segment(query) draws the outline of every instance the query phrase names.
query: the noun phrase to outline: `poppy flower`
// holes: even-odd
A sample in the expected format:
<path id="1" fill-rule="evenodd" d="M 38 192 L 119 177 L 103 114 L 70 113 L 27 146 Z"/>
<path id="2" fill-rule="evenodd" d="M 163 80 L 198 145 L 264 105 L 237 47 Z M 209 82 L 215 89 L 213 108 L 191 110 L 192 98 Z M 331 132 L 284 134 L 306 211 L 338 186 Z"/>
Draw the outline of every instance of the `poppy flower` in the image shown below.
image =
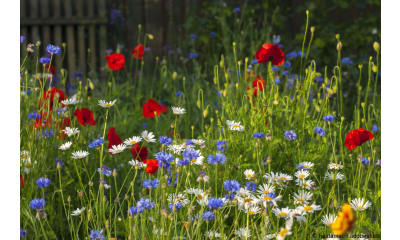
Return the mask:
<path id="1" fill-rule="evenodd" d="M 279 66 L 282 65 L 285 59 L 285 55 L 284 53 L 277 44 L 273 44 L 267 43 L 269 44 L 263 44 L 261 48 L 256 52 L 255 57 L 258 61 L 258 63 L 263 63 L 269 61 L 271 61 L 273 65 Z"/>
<path id="2" fill-rule="evenodd" d="M 24 184 L 22 174 L 20 174 L 20 183 L 21 187 L 24 187 Z"/>
<path id="3" fill-rule="evenodd" d="M 45 71 L 51 73 L 53 75 L 55 75 L 55 70 L 54 66 L 50 65 L 51 64 L 46 64 L 45 67 Z"/>
<path id="4" fill-rule="evenodd" d="M 155 118 L 153 117 L 158 116 L 162 113 L 167 111 L 168 109 L 165 105 L 161 104 L 161 105 L 156 102 L 156 101 L 152 99 L 148 99 L 146 103 L 142 105 L 144 106 L 142 107 L 143 111 L 143 117 L 148 118 Z"/>
<path id="5" fill-rule="evenodd" d="M 65 117 L 61 123 L 57 123 L 56 126 L 60 129 L 65 129 L 65 128 L 70 126 L 71 125 L 71 121 L 69 117 Z M 57 134 L 61 139 L 64 139 L 66 135 L 65 132 L 61 131 Z"/>
<path id="6" fill-rule="evenodd" d="M 265 80 L 262 79 L 262 78 L 258 78 L 252 82 L 252 86 L 259 89 L 261 91 L 262 91 L 264 86 L 265 86 Z"/>
<path id="7" fill-rule="evenodd" d="M 146 172 L 151 175 L 157 172 L 158 168 L 158 161 L 153 159 L 145 159 L 143 162 L 147 165 L 145 169 Z"/>
<path id="8" fill-rule="evenodd" d="M 43 95 L 43 99 L 40 101 L 39 108 L 43 105 L 45 109 L 48 106 L 46 105 L 49 98 L 50 98 L 50 110 L 54 109 L 53 108 L 54 103 L 54 99 L 55 97 L 57 101 L 56 104 L 57 104 L 66 99 L 67 99 L 67 97 L 65 93 L 61 90 L 54 87 L 50 90 L 46 91 Z M 64 105 L 61 106 L 64 107 Z"/>
<path id="9" fill-rule="evenodd" d="M 78 121 L 81 125 L 86 126 L 86 123 L 93 126 L 94 125 L 96 124 L 96 120 L 95 122 L 93 115 L 93 112 L 86 108 L 82 108 L 80 109 L 76 109 L 76 110 L 73 115 L 76 116 Z"/>
<path id="10" fill-rule="evenodd" d="M 374 138 L 373 134 L 369 131 L 365 129 L 361 128 L 357 129 L 355 129 L 351 131 L 346 135 L 345 140 L 345 145 L 349 150 L 353 150 L 355 148 L 359 146 L 365 142 L 370 140 Z"/>
<path id="11" fill-rule="evenodd" d="M 109 68 L 114 71 L 124 69 L 125 62 L 125 58 L 124 55 L 117 53 L 113 53 L 107 56 L 106 57 L 107 63 Z"/>
<path id="12" fill-rule="evenodd" d="M 133 58 L 140 60 L 143 60 L 144 48 L 142 44 L 139 44 L 131 50 L 130 54 L 131 54 Z"/>
<path id="13" fill-rule="evenodd" d="M 108 149 L 112 149 L 112 146 L 121 144 L 123 143 L 121 139 L 116 133 L 116 131 L 114 127 L 111 127 L 108 132 Z M 111 155 L 111 152 L 110 153 Z"/>
<path id="14" fill-rule="evenodd" d="M 38 129 L 42 127 L 50 127 L 52 119 L 52 117 L 50 113 L 46 112 L 40 112 L 40 117 L 35 120 L 34 127 L 36 129 Z"/>
<path id="15" fill-rule="evenodd" d="M 142 161 L 146 159 L 147 159 L 148 155 L 148 151 L 146 147 L 145 146 L 141 146 L 140 143 L 137 143 L 132 146 L 131 151 L 133 159 L 137 160 Z"/>

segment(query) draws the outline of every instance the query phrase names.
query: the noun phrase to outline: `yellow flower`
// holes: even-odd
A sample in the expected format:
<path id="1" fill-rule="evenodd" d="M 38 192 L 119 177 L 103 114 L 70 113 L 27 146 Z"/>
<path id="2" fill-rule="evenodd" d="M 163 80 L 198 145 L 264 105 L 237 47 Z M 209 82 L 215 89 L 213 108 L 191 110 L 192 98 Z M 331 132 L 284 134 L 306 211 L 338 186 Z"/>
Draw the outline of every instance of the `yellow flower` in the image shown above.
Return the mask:
<path id="1" fill-rule="evenodd" d="M 355 216 L 351 207 L 349 204 L 344 204 L 342 207 L 342 211 L 338 213 L 338 217 L 337 217 L 335 222 L 331 224 L 332 233 L 336 235 L 342 235 L 346 233 L 351 230 L 354 224 L 355 220 Z"/>

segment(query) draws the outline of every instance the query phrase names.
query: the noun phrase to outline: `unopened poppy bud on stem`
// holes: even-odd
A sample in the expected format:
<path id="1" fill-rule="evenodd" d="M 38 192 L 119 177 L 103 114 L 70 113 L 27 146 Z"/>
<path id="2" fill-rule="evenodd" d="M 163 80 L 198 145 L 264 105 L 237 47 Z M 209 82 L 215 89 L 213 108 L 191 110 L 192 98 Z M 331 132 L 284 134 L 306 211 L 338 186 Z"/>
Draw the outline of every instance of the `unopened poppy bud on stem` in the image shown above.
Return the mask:
<path id="1" fill-rule="evenodd" d="M 340 40 L 337 44 L 337 51 L 341 51 L 342 47 L 342 44 Z"/>
<path id="2" fill-rule="evenodd" d="M 373 45 L 374 50 L 377 52 L 380 50 L 380 44 L 378 42 L 374 42 Z"/>
<path id="3" fill-rule="evenodd" d="M 312 26 L 310 29 L 311 33 L 314 33 L 315 30 L 315 26 Z"/>

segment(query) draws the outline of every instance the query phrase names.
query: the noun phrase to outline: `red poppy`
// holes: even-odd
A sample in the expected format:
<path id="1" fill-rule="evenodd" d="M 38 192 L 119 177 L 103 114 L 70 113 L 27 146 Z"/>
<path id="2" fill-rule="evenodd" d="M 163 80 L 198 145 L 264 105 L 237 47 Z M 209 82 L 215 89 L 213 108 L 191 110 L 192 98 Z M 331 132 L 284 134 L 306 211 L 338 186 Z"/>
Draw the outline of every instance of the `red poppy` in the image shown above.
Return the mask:
<path id="1" fill-rule="evenodd" d="M 265 124 L 265 126 L 268 126 L 268 121 L 266 121 Z"/>
<path id="2" fill-rule="evenodd" d="M 43 99 L 40 101 L 39 108 L 44 104 L 44 108 L 48 107 L 47 106 L 47 99 L 50 98 L 50 110 L 54 109 L 53 108 L 54 102 L 54 98 L 58 99 L 57 100 L 56 104 L 57 104 L 66 99 L 67 99 L 66 94 L 61 90 L 54 87 L 50 90 L 46 91 L 43 95 Z M 64 105 L 61 106 L 64 107 Z"/>
<path id="3" fill-rule="evenodd" d="M 80 109 L 76 109 L 76 110 L 73 115 L 76 116 L 78 121 L 81 125 L 86 126 L 86 123 L 93 126 L 94 124 L 95 126 L 96 122 L 94 119 L 93 112 L 86 108 L 82 108 Z"/>
<path id="4" fill-rule="evenodd" d="M 252 86 L 259 89 L 261 91 L 263 90 L 263 86 L 265 86 L 265 82 L 262 78 L 258 78 L 252 82 Z"/>
<path id="5" fill-rule="evenodd" d="M 51 64 L 46 64 L 45 67 L 45 71 L 51 73 L 53 75 L 55 75 L 55 70 L 54 66 L 50 65 Z"/>
<path id="6" fill-rule="evenodd" d="M 263 44 L 261 48 L 256 52 L 255 57 L 258 61 L 258 63 L 263 63 L 269 61 L 271 61 L 273 65 L 279 66 L 282 65 L 285 59 L 285 55 L 283 51 L 280 49 L 278 45 L 276 45 L 268 43 L 269 44 Z"/>
<path id="7" fill-rule="evenodd" d="M 352 130 L 346 135 L 345 140 L 345 146 L 350 150 L 352 150 L 358 146 L 359 146 L 365 142 L 370 140 L 374 138 L 373 134 L 369 131 L 365 129 L 361 128 Z"/>
<path id="8" fill-rule="evenodd" d="M 113 147 L 111 146 L 122 144 L 122 142 L 121 138 L 117 135 L 114 127 L 111 127 L 108 132 L 108 149 L 110 149 Z"/>
<path id="9" fill-rule="evenodd" d="M 22 174 L 20 174 L 20 183 L 21 187 L 24 187 L 24 184 Z"/>
<path id="10" fill-rule="evenodd" d="M 142 44 L 139 44 L 131 50 L 130 54 L 131 54 L 133 58 L 140 60 L 143 60 L 144 48 Z"/>
<path id="11" fill-rule="evenodd" d="M 154 100 L 149 98 L 145 104 L 143 104 L 143 117 L 148 118 L 155 118 L 153 117 L 158 116 L 162 113 L 167 111 L 168 109 L 165 105 L 159 104 Z"/>
<path id="12" fill-rule="evenodd" d="M 106 57 L 107 62 L 108 66 L 111 70 L 119 70 L 124 69 L 125 62 L 125 58 L 124 55 L 117 53 L 113 53 L 107 56 Z"/>
<path id="13" fill-rule="evenodd" d="M 145 169 L 146 172 L 151 175 L 157 172 L 158 168 L 158 161 L 153 159 L 145 159 L 143 162 L 147 165 Z"/>
<path id="14" fill-rule="evenodd" d="M 140 143 L 136 143 L 136 144 L 132 146 L 131 151 L 133 159 L 137 160 L 142 161 L 148 157 L 148 151 L 146 147 L 145 146 L 141 146 Z"/>
<path id="15" fill-rule="evenodd" d="M 50 127 L 52 120 L 52 118 L 51 113 L 45 112 L 40 112 L 40 117 L 35 120 L 34 127 L 36 129 L 38 129 L 42 127 Z"/>
<path id="16" fill-rule="evenodd" d="M 70 126 L 71 122 L 69 117 L 65 117 L 62 122 L 57 124 L 57 127 L 60 129 L 64 129 L 69 126 Z M 60 131 L 57 135 L 62 139 L 64 139 L 66 135 L 63 131 Z"/>

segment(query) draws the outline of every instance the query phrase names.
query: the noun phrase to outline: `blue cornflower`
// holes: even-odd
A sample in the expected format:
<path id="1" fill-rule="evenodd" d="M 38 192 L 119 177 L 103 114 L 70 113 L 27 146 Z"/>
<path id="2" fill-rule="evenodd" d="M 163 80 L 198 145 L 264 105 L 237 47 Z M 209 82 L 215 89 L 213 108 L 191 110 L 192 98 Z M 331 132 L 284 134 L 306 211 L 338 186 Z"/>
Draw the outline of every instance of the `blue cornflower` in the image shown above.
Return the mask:
<path id="1" fill-rule="evenodd" d="M 292 130 L 287 130 L 289 131 L 285 131 L 284 135 L 286 139 L 287 138 L 289 140 L 296 140 L 297 136 L 297 134 Z"/>
<path id="2" fill-rule="evenodd" d="M 148 127 L 148 123 L 147 122 L 143 122 L 142 124 L 144 129 L 146 129 Z"/>
<path id="3" fill-rule="evenodd" d="M 30 201 L 29 206 L 33 209 L 42 209 L 45 205 L 45 200 L 43 199 L 34 199 Z"/>
<path id="4" fill-rule="evenodd" d="M 228 142 L 224 140 L 221 140 L 216 142 L 217 150 L 223 152 L 229 149 L 229 145 L 230 146 Z"/>
<path id="5" fill-rule="evenodd" d="M 51 182 L 50 179 L 46 178 L 40 178 L 38 179 L 37 179 L 36 183 L 39 188 L 44 188 L 48 186 Z"/>
<path id="6" fill-rule="evenodd" d="M 189 59 L 198 58 L 199 56 L 199 54 L 191 52 L 189 54 Z"/>
<path id="7" fill-rule="evenodd" d="M 197 35 L 193 34 L 190 34 L 190 38 L 193 39 L 197 39 L 198 38 Z"/>
<path id="8" fill-rule="evenodd" d="M 221 97 L 223 96 L 221 92 L 219 91 L 217 91 L 217 95 Z"/>
<path id="9" fill-rule="evenodd" d="M 152 209 L 155 205 L 155 203 L 154 202 L 150 202 L 150 200 L 146 198 L 141 198 L 137 203 L 137 207 L 141 207 L 145 209 Z"/>
<path id="10" fill-rule="evenodd" d="M 362 162 L 361 160 L 362 164 L 367 165 L 369 164 L 369 160 L 368 157 L 366 157 L 362 158 Z"/>
<path id="11" fill-rule="evenodd" d="M 177 164 L 180 166 L 184 166 L 189 165 L 190 161 L 188 158 L 184 158 L 180 160 L 179 160 Z"/>
<path id="12" fill-rule="evenodd" d="M 158 160 L 159 166 L 164 168 L 165 169 L 169 168 L 174 159 L 173 155 L 165 152 L 163 151 L 161 151 L 155 155 L 156 160 Z"/>
<path id="13" fill-rule="evenodd" d="M 107 177 L 110 176 L 111 176 L 112 172 L 110 168 L 108 166 L 104 165 L 102 167 L 97 169 L 98 173 L 100 173 L 107 176 Z"/>
<path id="14" fill-rule="evenodd" d="M 285 76 L 289 74 L 289 71 L 285 70 L 282 72 L 282 76 L 283 75 Z"/>
<path id="15" fill-rule="evenodd" d="M 297 52 L 293 51 L 294 52 L 290 52 L 286 54 L 286 58 L 288 58 L 288 59 L 297 57 Z"/>
<path id="16" fill-rule="evenodd" d="M 192 139 L 188 139 L 187 141 L 186 139 L 185 145 L 194 145 L 194 141 L 193 143 Z"/>
<path id="17" fill-rule="evenodd" d="M 234 199 L 236 195 L 236 193 L 234 192 L 230 193 L 225 195 L 225 199 L 231 200 L 235 200 Z"/>
<path id="18" fill-rule="evenodd" d="M 54 132 L 51 130 L 49 130 L 45 129 L 44 131 L 43 129 L 41 135 L 39 132 L 37 135 L 38 138 L 49 138 L 53 136 L 54 136 Z"/>
<path id="19" fill-rule="evenodd" d="M 240 190 L 240 183 L 238 181 L 234 180 L 226 180 L 224 183 L 224 189 L 231 192 L 235 192 Z"/>
<path id="20" fill-rule="evenodd" d="M 89 236 L 91 240 L 103 240 L 106 238 L 103 235 L 103 230 L 92 230 L 91 229 L 90 234 Z"/>
<path id="21" fill-rule="evenodd" d="M 182 95 L 183 93 L 183 92 L 179 90 L 180 91 L 177 91 L 175 95 L 177 96 L 175 97 L 178 97 Z"/>
<path id="22" fill-rule="evenodd" d="M 233 11 L 234 13 L 238 13 L 242 10 L 239 8 L 234 8 Z"/>
<path id="23" fill-rule="evenodd" d="M 324 80 L 324 78 L 320 77 L 315 77 L 314 80 L 315 82 L 322 83 Z"/>
<path id="24" fill-rule="evenodd" d="M 22 238 L 26 238 L 26 230 L 22 229 L 20 229 L 20 237 Z"/>
<path id="25" fill-rule="evenodd" d="M 315 133 L 322 137 L 323 136 L 325 136 L 325 131 L 322 127 L 318 126 L 314 128 L 314 133 Z"/>
<path id="26" fill-rule="evenodd" d="M 190 160 L 196 159 L 200 156 L 198 152 L 194 149 L 188 148 L 189 149 L 185 149 L 182 153 L 183 157 Z"/>
<path id="27" fill-rule="evenodd" d="M 133 206 L 128 209 L 128 213 L 130 216 L 139 214 L 143 212 L 144 210 L 144 208 L 142 207 Z"/>
<path id="28" fill-rule="evenodd" d="M 169 204 L 168 206 L 171 212 L 175 212 L 180 210 L 180 209 L 184 206 L 179 202 L 175 204 Z"/>
<path id="29" fill-rule="evenodd" d="M 207 211 L 202 214 L 203 220 L 207 221 L 212 220 L 213 220 L 215 216 L 213 212 L 209 211 Z"/>
<path id="30" fill-rule="evenodd" d="M 209 36 L 210 34 L 210 37 L 215 37 L 216 35 L 216 33 L 214 32 L 210 32 Z"/>
<path id="31" fill-rule="evenodd" d="M 377 125 L 375 123 L 372 127 L 372 131 L 375 133 L 379 131 L 379 129 Z"/>
<path id="32" fill-rule="evenodd" d="M 118 21 L 122 26 L 124 22 L 124 20 L 122 13 L 119 10 L 115 8 L 111 8 L 110 11 L 110 25 L 115 25 Z"/>
<path id="33" fill-rule="evenodd" d="M 213 197 L 209 199 L 208 202 L 208 207 L 211 209 L 216 209 L 221 208 L 224 204 L 224 203 L 221 199 Z"/>
<path id="34" fill-rule="evenodd" d="M 52 54 L 59 55 L 61 53 L 61 49 L 60 47 L 55 45 L 49 44 L 46 48 L 46 50 L 48 53 L 54 55 Z"/>
<path id="35" fill-rule="evenodd" d="M 100 139 L 97 139 L 91 142 L 88 146 L 90 148 L 94 148 L 99 147 L 104 143 L 104 139 L 102 138 L 98 138 Z"/>
<path id="36" fill-rule="evenodd" d="M 56 157 L 55 159 L 56 163 L 57 166 L 62 167 L 64 164 L 60 159 Z"/>
<path id="37" fill-rule="evenodd" d="M 168 145 L 172 144 L 172 139 L 166 136 L 161 136 L 159 139 L 160 143 L 164 145 Z"/>
<path id="38" fill-rule="evenodd" d="M 255 138 L 262 138 L 266 135 L 263 133 L 254 133 L 253 136 Z"/>
<path id="39" fill-rule="evenodd" d="M 273 66 L 272 69 L 272 71 L 277 72 L 281 69 L 278 67 Z"/>
<path id="40" fill-rule="evenodd" d="M 328 116 L 324 116 L 323 119 L 325 121 L 330 122 L 334 121 L 335 117 L 332 115 L 326 115 Z"/>
<path id="41" fill-rule="evenodd" d="M 226 156 L 222 153 L 216 153 L 216 155 L 215 156 L 211 155 L 208 156 L 208 163 L 213 164 L 220 164 L 218 163 L 223 164 L 226 160 Z"/>
<path id="42" fill-rule="evenodd" d="M 284 67 L 287 69 L 291 67 L 291 62 L 289 61 L 285 61 L 284 63 Z"/>
<path id="43" fill-rule="evenodd" d="M 26 37 L 24 36 L 20 36 L 20 43 L 23 43 L 25 41 Z"/>
<path id="44" fill-rule="evenodd" d="M 257 189 L 257 185 L 253 182 L 250 181 L 245 184 L 245 185 L 248 190 L 253 192 Z"/>
<path id="45" fill-rule="evenodd" d="M 302 52 L 300 49 L 297 53 L 297 56 L 304 57 L 305 57 L 305 52 Z"/>
<path id="46" fill-rule="evenodd" d="M 48 57 L 44 57 L 40 58 L 39 62 L 42 64 L 49 64 L 50 62 L 50 58 Z"/>
<path id="47" fill-rule="evenodd" d="M 280 85 L 281 82 L 279 77 L 276 77 L 274 81 L 276 83 L 274 84 Z"/>
<path id="48" fill-rule="evenodd" d="M 159 180 L 157 179 L 152 180 L 146 179 L 145 181 L 144 179 L 143 186 L 143 187 L 148 189 L 155 188 L 159 185 Z"/>
<path id="49" fill-rule="evenodd" d="M 352 65 L 355 63 L 348 57 L 343 58 L 341 59 L 341 63 L 344 64 Z"/>
<path id="50" fill-rule="evenodd" d="M 27 117 L 29 119 L 34 119 L 32 120 L 39 119 L 40 118 L 40 114 L 35 112 L 32 112 L 28 114 Z"/>
<path id="51" fill-rule="evenodd" d="M 258 62 L 258 60 L 257 59 L 253 59 L 252 61 L 251 59 L 251 64 L 257 64 Z"/>

